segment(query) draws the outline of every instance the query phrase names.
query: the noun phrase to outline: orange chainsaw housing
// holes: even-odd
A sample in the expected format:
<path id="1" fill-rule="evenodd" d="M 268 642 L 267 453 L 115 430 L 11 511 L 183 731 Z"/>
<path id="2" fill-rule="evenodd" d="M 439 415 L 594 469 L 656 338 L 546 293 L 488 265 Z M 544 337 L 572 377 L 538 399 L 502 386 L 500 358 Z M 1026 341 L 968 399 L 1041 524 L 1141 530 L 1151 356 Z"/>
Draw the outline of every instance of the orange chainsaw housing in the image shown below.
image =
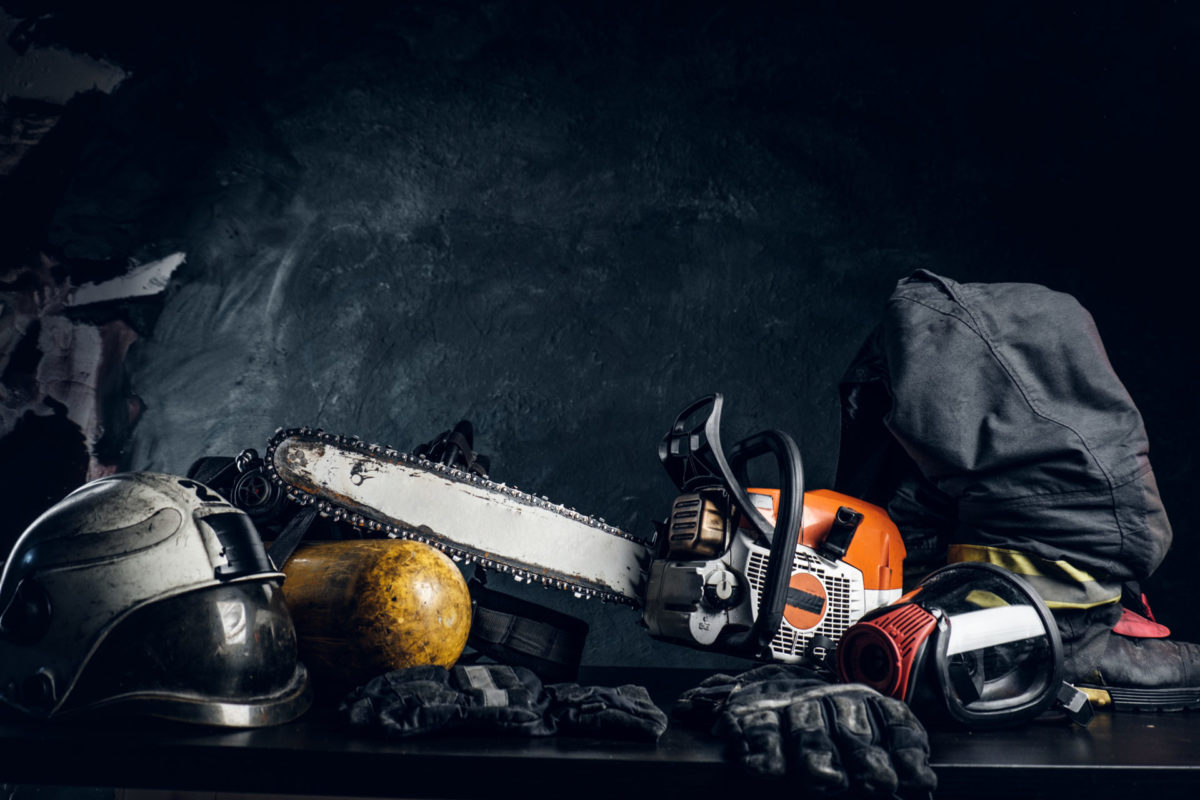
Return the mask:
<path id="1" fill-rule="evenodd" d="M 842 560 L 863 572 L 864 589 L 890 591 L 902 588 L 903 578 L 903 563 L 906 556 L 906 550 L 899 532 L 885 510 L 877 506 L 838 492 L 823 489 L 805 492 L 801 534 L 798 545 L 816 549 L 828 536 L 839 508 L 848 507 L 862 514 L 863 518 L 847 551 Z M 780 498 L 780 489 L 749 488 L 748 494 L 770 497 L 770 511 L 766 515 L 771 523 L 775 523 L 775 510 Z M 750 528 L 744 519 L 739 527 Z M 766 513 L 767 508 L 759 507 Z"/>
<path id="2" fill-rule="evenodd" d="M 836 642 L 844 630 L 864 613 L 900 598 L 903 585 L 903 567 L 906 551 L 900 533 L 884 509 L 853 497 L 829 490 L 813 490 L 804 493 L 803 524 L 789 580 L 789 600 L 785 606 L 781 626 L 770 646 L 776 659 L 791 660 L 798 657 L 814 636 L 823 634 Z M 838 511 L 844 507 L 863 515 L 844 555 L 835 562 L 819 556 L 821 547 L 833 528 Z M 774 525 L 780 490 L 752 488 L 747 490 L 756 507 Z M 764 556 L 766 551 L 751 547 L 751 561 Z M 753 585 L 756 571 L 752 563 L 746 567 Z M 744 533 L 750 531 L 749 523 L 743 519 L 739 526 Z"/>

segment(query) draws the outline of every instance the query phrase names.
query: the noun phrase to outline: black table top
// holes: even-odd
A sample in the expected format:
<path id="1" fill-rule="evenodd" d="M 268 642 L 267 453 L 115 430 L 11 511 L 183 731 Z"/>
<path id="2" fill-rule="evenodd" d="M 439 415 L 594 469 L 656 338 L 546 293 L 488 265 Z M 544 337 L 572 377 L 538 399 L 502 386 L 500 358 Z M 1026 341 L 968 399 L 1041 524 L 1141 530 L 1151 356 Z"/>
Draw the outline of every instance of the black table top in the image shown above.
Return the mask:
<path id="1" fill-rule="evenodd" d="M 542 783 L 556 788 L 553 796 L 569 798 L 628 798 L 697 791 L 708 797 L 727 792 L 780 791 L 779 783 L 750 780 L 726 760 L 720 743 L 705 733 L 674 723 L 656 744 L 563 736 L 534 739 L 448 735 L 395 740 L 368 738 L 345 728 L 328 709 L 316 709 L 294 723 L 255 730 L 228 730 L 159 723 L 96 720 L 65 725 L 0 724 L 0 782 L 284 794 L 443 798 L 546 796 Z M 1042 721 L 1002 731 L 931 731 L 932 761 L 941 783 L 937 797 L 1006 797 L 1053 796 L 1101 798 L 1153 792 L 1156 797 L 1193 796 L 1200 787 L 1200 713 L 1120 714 L 1101 712 L 1086 729 L 1059 721 Z M 673 670 L 644 670 L 592 683 L 640 682 L 666 707 L 675 689 L 695 685 L 695 675 Z"/>

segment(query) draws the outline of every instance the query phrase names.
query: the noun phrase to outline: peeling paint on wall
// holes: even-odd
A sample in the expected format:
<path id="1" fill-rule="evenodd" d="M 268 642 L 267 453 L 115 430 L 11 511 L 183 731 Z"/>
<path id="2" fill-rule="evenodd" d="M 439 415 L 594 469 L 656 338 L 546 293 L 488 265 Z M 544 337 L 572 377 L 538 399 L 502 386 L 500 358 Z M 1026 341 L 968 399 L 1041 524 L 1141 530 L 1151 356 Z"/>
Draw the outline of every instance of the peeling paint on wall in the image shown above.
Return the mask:
<path id="1" fill-rule="evenodd" d="M 105 61 L 57 47 L 31 47 L 20 53 L 9 42 L 22 22 L 0 9 L 0 102 L 6 102 L 12 97 L 63 105 L 78 93 L 93 90 L 110 94 L 128 76 L 125 70 Z"/>
<path id="2" fill-rule="evenodd" d="M 85 456 L 82 462 L 63 455 L 57 464 L 68 487 L 117 471 L 117 460 L 100 445 L 114 423 L 125 430 L 133 428 L 143 404 L 124 387 L 127 352 L 139 335 L 120 314 L 97 322 L 76 316 L 91 309 L 156 295 L 165 291 L 175 270 L 187 259 L 181 252 L 151 263 L 131 266 L 127 272 L 107 280 L 76 285 L 45 255 L 35 267 L 13 272 L 0 281 L 0 441 L 8 440 L 8 446 L 28 451 L 41 446 L 35 441 L 27 441 L 16 433 L 40 416 L 48 424 L 77 431 Z M 2 464 L 0 481 L 11 486 L 13 464 Z M 4 528 L 25 522 L 34 509 L 15 516 Z M 57 454 L 52 451 L 44 454 L 53 461 Z M 9 539 L 18 531 L 4 531 Z"/>
<path id="3" fill-rule="evenodd" d="M 115 278 L 99 282 L 89 282 L 69 289 L 63 306 L 76 308 L 96 303 L 125 300 L 159 294 L 165 290 L 173 274 L 186 260 L 186 253 L 177 252 L 161 259 L 142 265 L 132 265 L 126 273 Z"/>

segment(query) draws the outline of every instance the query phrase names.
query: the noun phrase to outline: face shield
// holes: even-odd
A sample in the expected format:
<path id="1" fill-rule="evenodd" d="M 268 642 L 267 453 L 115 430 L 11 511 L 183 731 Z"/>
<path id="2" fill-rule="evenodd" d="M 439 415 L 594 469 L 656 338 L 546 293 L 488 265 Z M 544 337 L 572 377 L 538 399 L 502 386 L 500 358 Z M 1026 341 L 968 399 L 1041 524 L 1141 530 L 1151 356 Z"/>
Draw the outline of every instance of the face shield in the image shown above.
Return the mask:
<path id="1" fill-rule="evenodd" d="M 918 587 L 894 603 L 867 614 L 843 634 L 836 655 L 839 676 L 843 681 L 862 683 L 908 703 L 924 719 L 946 718 L 972 728 L 996 727 L 1027 721 L 1058 705 L 1075 721 L 1085 725 L 1092 712 L 1085 695 L 1062 681 L 1062 647 L 1057 627 L 1048 608 L 1027 582 L 1012 573 L 989 564 L 963 563 L 944 567 L 930 574 Z"/>

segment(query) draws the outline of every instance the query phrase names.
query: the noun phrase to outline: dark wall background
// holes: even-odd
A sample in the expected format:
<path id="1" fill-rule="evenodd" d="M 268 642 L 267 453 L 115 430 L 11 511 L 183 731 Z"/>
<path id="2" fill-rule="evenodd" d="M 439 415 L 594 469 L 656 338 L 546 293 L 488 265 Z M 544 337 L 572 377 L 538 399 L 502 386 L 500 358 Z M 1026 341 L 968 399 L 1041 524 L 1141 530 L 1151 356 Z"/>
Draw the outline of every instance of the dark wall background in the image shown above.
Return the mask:
<path id="1" fill-rule="evenodd" d="M 260 447 L 276 426 L 309 424 L 409 449 L 466 416 L 497 477 L 644 534 L 674 496 L 654 449 L 679 408 L 701 393 L 725 392 L 729 442 L 766 426 L 789 430 L 802 444 L 810 487 L 831 483 L 838 439 L 837 381 L 897 280 L 921 266 L 962 281 L 1035 281 L 1074 294 L 1094 313 L 1114 364 L 1144 414 L 1177 545 L 1149 588 L 1158 616 L 1187 638 L 1200 639 L 1189 579 L 1196 558 L 1195 351 L 1191 290 L 1196 262 L 1197 6 L 1165 3 L 987 4 L 922 11 L 874 4 L 444 2 L 377 4 L 101 4 L 9 0 L 26 42 L 63 46 L 117 63 L 130 75 L 112 94 L 80 94 L 4 184 L 2 249 L 10 294 L 19 294 L 39 269 L 60 281 L 96 280 L 180 251 L 187 257 L 161 296 L 74 312 L 79 325 L 123 321 L 137 337 L 98 395 L 107 427 L 92 466 L 183 472 L 195 458 Z M 44 505 L 84 479 L 88 454 L 50 403 L 3 439 L 11 537 Z M 695 662 L 695 654 L 648 640 L 632 612 L 553 600 L 594 625 L 586 661 L 597 663 Z M 4 378 L 11 387 L 39 358 L 28 351 Z"/>

